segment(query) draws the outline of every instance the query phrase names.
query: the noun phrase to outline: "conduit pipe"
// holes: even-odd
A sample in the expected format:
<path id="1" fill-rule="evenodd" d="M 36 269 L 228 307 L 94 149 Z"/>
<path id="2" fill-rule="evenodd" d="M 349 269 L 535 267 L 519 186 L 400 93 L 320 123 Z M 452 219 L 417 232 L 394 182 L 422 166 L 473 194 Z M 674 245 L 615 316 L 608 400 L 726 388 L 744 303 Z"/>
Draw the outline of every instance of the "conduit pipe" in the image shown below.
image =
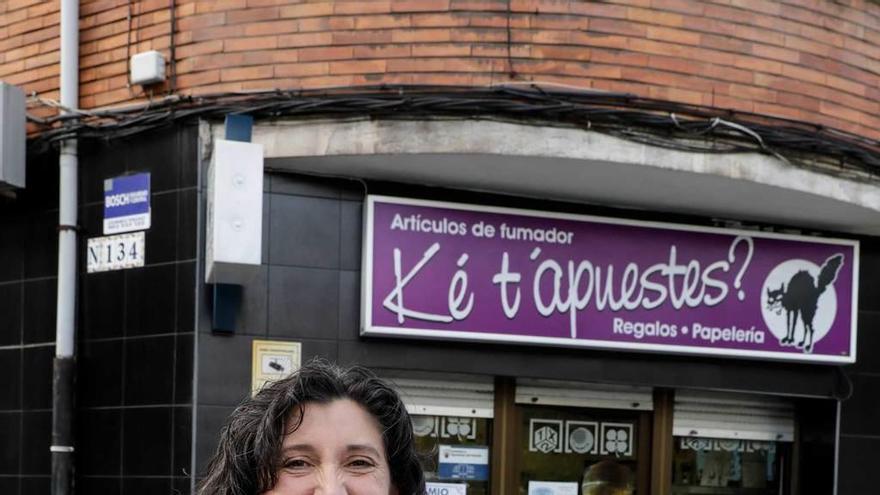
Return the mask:
<path id="1" fill-rule="evenodd" d="M 77 239 L 78 167 L 77 140 L 73 138 L 62 141 L 59 160 L 59 236 L 57 290 L 56 353 L 53 365 L 53 404 L 51 454 L 52 461 L 51 490 L 52 495 L 67 495 L 73 493 L 74 453 L 73 433 L 75 370 L 75 343 Z M 63 112 L 75 112 L 78 107 L 79 39 L 78 27 L 79 13 L 79 0 L 61 0 L 60 39 L 60 98 Z"/>

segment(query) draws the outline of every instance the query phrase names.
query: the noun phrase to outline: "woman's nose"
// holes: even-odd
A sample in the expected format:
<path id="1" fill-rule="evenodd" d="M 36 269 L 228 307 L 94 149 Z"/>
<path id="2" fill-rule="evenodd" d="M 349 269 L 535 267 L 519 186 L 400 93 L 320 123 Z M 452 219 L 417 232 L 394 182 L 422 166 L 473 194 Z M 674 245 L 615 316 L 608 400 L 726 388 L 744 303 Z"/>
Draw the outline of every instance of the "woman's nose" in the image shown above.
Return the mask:
<path id="1" fill-rule="evenodd" d="M 349 495 L 343 474 L 341 471 L 334 468 L 327 468 L 322 470 L 317 489 L 315 490 L 314 495 Z"/>

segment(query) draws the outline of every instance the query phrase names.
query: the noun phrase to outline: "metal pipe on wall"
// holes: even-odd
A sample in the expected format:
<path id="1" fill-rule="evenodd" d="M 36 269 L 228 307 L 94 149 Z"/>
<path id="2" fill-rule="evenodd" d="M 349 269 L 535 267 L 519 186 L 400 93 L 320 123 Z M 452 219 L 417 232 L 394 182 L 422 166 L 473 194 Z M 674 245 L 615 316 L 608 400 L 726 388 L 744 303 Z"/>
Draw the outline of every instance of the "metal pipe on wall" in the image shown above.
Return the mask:
<path id="1" fill-rule="evenodd" d="M 73 492 L 74 454 L 73 433 L 75 366 L 76 270 L 78 170 L 77 142 L 75 138 L 65 140 L 61 145 L 59 161 L 59 239 L 57 289 L 56 353 L 53 365 L 53 402 L 51 455 L 52 461 L 51 489 L 53 495 L 66 495 Z M 79 9 L 79 0 L 61 0 L 60 49 L 60 98 L 63 112 L 69 113 L 78 109 L 79 63 L 79 35 L 78 31 Z"/>

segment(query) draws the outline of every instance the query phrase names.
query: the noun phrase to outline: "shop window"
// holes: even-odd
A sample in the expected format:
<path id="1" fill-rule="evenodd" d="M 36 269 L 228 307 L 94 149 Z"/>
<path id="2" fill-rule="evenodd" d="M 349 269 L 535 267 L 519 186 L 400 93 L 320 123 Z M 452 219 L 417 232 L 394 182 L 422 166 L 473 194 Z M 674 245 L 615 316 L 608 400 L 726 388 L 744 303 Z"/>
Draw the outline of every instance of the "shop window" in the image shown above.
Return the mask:
<path id="1" fill-rule="evenodd" d="M 520 495 L 582 495 L 604 494 L 625 495 L 646 493 L 646 483 L 649 475 L 648 444 L 649 427 L 647 423 L 648 413 L 580 408 L 523 406 L 520 410 L 518 464 Z"/>
<path id="2" fill-rule="evenodd" d="M 691 437 L 675 437 L 673 467 L 673 495 L 699 494 L 716 495 L 776 495 L 789 493 L 785 482 L 791 444 L 786 442 L 778 442 Z"/>
<path id="3" fill-rule="evenodd" d="M 426 478 L 429 484 L 446 484 L 466 485 L 466 494 L 471 495 L 489 495 L 490 449 L 492 420 L 485 418 L 428 415 L 412 415 L 416 448 L 421 456 Z"/>

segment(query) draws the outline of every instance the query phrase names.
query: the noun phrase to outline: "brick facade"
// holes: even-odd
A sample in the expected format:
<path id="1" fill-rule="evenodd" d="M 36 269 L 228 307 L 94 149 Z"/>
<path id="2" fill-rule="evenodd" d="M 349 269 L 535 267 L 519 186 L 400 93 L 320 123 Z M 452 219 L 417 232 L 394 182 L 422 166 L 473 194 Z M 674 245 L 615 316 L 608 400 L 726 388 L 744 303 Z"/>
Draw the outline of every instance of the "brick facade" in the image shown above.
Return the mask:
<path id="1" fill-rule="evenodd" d="M 81 108 L 95 108 L 143 100 L 173 91 L 184 95 L 246 90 L 313 88 L 384 83 L 478 85 L 537 81 L 594 89 L 629 92 L 641 96 L 813 122 L 875 138 L 880 135 L 880 3 L 868 0 L 708 0 L 617 0 L 607 1 L 546 0 L 296 1 L 286 0 L 177 1 L 172 20 L 169 0 L 85 0 L 81 2 Z M 49 99 L 57 99 L 59 1 L 9 0 L 0 3 L 0 78 Z M 170 56 L 174 23 L 175 81 L 147 89 L 127 85 L 127 56 L 151 48 Z"/>

